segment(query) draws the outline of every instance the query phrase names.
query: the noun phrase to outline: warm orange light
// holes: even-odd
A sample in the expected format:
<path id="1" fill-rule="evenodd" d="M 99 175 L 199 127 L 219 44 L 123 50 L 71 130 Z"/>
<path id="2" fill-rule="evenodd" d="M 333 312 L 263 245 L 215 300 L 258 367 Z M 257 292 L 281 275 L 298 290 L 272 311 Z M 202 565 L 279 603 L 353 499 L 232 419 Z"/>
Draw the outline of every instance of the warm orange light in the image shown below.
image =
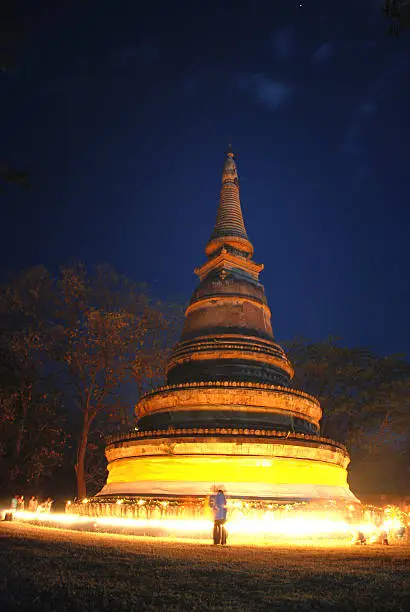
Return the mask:
<path id="1" fill-rule="evenodd" d="M 255 483 L 255 495 L 258 496 L 258 482 L 273 485 L 289 484 L 296 485 L 309 484 L 348 487 L 346 470 L 342 466 L 319 461 L 312 461 L 304 459 L 294 459 L 277 457 L 273 458 L 234 456 L 230 457 L 216 456 L 175 456 L 142 457 L 118 459 L 108 465 L 109 472 L 107 484 L 116 483 L 128 483 L 150 481 L 163 481 L 181 482 L 181 494 L 183 490 L 183 482 L 194 482 L 209 483 L 209 487 L 214 484 L 216 477 L 220 483 Z"/>
<path id="2" fill-rule="evenodd" d="M 269 537 L 295 540 L 307 538 L 311 540 L 338 539 L 347 542 L 351 540 L 352 536 L 359 531 L 363 532 L 370 541 L 376 541 L 378 533 L 383 529 L 391 533 L 403 526 L 400 521 L 387 521 L 379 528 L 370 522 L 361 522 L 354 524 L 350 524 L 331 512 L 309 512 L 281 517 L 275 516 L 275 512 L 259 512 L 259 516 L 247 517 L 243 515 L 229 520 L 226 525 L 228 531 L 234 542 L 238 542 L 251 536 L 256 544 L 255 536 L 269 541 Z M 57 526 L 64 526 L 89 525 L 90 529 L 101 527 L 120 528 L 137 531 L 147 529 L 160 530 L 162 534 L 174 535 L 192 533 L 210 538 L 214 521 L 205 518 L 143 519 L 137 519 L 113 517 L 100 517 L 96 518 L 71 514 L 45 514 L 19 511 L 13 514 L 16 519 L 32 523 L 48 523 Z M 247 503 L 236 502 L 236 507 L 240 504 L 245 507 Z"/>
<path id="3" fill-rule="evenodd" d="M 165 411 L 181 411 L 190 410 L 198 411 L 210 409 L 227 412 L 234 410 L 238 410 L 248 413 L 269 413 L 286 414 L 303 418 L 318 426 L 322 413 L 318 400 L 303 392 L 274 385 L 250 384 L 240 384 L 234 385 L 222 382 L 214 383 L 200 383 L 196 388 L 191 385 L 167 386 L 159 388 L 156 392 L 145 395 L 136 406 L 136 413 L 138 417 Z"/>

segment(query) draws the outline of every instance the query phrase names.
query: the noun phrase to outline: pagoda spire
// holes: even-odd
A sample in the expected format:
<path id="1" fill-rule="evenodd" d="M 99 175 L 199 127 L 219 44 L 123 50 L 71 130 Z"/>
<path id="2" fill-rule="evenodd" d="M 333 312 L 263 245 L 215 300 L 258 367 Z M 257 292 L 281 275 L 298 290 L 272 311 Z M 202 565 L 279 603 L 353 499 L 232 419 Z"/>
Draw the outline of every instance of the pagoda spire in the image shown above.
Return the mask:
<path id="1" fill-rule="evenodd" d="M 253 248 L 248 238 L 243 218 L 240 199 L 239 188 L 239 179 L 233 153 L 229 144 L 229 146 L 222 173 L 222 184 L 216 221 L 211 237 L 206 249 L 206 253 L 210 255 L 220 247 L 224 245 L 229 245 L 238 250 L 243 252 L 246 256 L 252 256 Z"/>

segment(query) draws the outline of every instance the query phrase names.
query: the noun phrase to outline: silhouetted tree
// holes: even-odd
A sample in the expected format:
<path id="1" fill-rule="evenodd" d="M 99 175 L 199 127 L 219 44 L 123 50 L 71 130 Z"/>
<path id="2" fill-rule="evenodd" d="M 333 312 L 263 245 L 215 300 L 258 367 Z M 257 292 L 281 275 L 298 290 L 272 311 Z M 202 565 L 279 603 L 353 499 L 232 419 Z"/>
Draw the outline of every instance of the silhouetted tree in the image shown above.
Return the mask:
<path id="1" fill-rule="evenodd" d="M 27 172 L 12 170 L 8 167 L 4 165 L 0 167 L 0 195 L 4 190 L 5 184 L 14 184 L 24 188 L 29 188 L 30 184 L 29 183 L 28 176 Z"/>
<path id="2" fill-rule="evenodd" d="M 410 28 L 410 0 L 385 0 L 382 10 L 384 12 L 390 23 L 389 28 L 389 32 L 391 35 L 398 36 L 401 30 Z"/>
<path id="3" fill-rule="evenodd" d="M 100 485 L 105 474 L 104 436 L 111 428 L 129 426 L 134 420 L 133 409 L 138 398 L 150 385 L 161 382 L 175 320 L 172 307 L 150 299 L 146 287 L 136 286 L 108 266 L 99 266 L 89 273 L 82 264 L 63 268 L 59 277 L 54 278 L 43 267 L 31 268 L 0 289 L 0 469 L 5 481 L 28 485 L 50 474 L 71 451 L 64 442 L 73 437 L 76 447 L 75 468 L 79 498 L 86 496 L 86 482 L 91 483 L 94 489 Z"/>
<path id="4" fill-rule="evenodd" d="M 62 397 L 53 384 L 51 352 L 53 336 L 49 321 L 54 297 L 53 280 L 44 268 L 38 267 L 27 271 L 2 288 L 0 294 L 0 451 L 2 476 L 12 482 L 28 485 L 38 482 L 61 464 L 66 433 L 63 428 Z"/>
<path id="5" fill-rule="evenodd" d="M 381 357 L 366 349 L 342 347 L 336 340 L 331 338 L 320 342 L 310 342 L 303 339 L 296 339 L 288 344 L 288 354 L 295 367 L 294 385 L 303 389 L 320 399 L 323 411 L 321 426 L 323 434 L 345 442 L 353 453 L 374 454 L 387 442 L 400 446 L 410 427 L 410 365 L 399 356 Z"/>
<path id="6" fill-rule="evenodd" d="M 24 43 L 26 36 L 26 32 L 24 22 L 24 7 L 22 2 L 18 0 L 5 0 L 1 3 L 0 10 L 0 72 L 9 72 L 16 65 L 24 47 Z M 27 172 L 11 168 L 9 164 L 0 161 L 0 196 L 8 184 L 15 184 L 27 188 L 29 187 L 28 175 Z M 0 150 L 0 156 L 4 155 Z"/>
<path id="7" fill-rule="evenodd" d="M 59 343 L 61 360 L 66 364 L 69 383 L 74 391 L 73 396 L 82 416 L 77 443 L 77 452 L 75 466 L 77 481 L 78 497 L 86 497 L 86 460 L 88 443 L 94 426 L 98 427 L 101 417 L 121 415 L 121 419 L 125 421 L 131 397 L 137 398 L 136 393 L 129 395 L 133 380 L 133 372 L 141 373 L 140 363 L 148 363 L 148 358 L 138 358 L 140 352 L 150 351 L 153 346 L 152 338 L 167 327 L 160 305 L 152 302 L 146 291 L 131 284 L 126 278 L 119 275 L 110 267 L 99 267 L 89 274 L 83 265 L 64 268 L 59 282 L 60 300 L 59 328 L 61 336 Z M 156 353 L 155 374 L 164 363 L 160 354 Z"/>

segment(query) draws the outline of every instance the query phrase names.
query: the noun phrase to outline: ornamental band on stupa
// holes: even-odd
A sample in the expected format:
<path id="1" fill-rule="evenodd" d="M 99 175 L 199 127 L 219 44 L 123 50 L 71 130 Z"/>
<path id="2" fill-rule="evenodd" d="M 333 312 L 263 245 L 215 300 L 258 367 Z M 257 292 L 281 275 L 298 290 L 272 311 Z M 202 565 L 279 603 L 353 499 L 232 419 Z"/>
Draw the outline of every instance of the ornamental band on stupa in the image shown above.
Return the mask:
<path id="1" fill-rule="evenodd" d="M 343 445 L 320 436 L 319 422 L 322 414 L 319 402 L 313 397 L 292 387 L 293 370 L 284 351 L 274 340 L 271 324 L 271 315 L 259 276 L 264 266 L 253 261 L 253 247 L 248 237 L 242 215 L 237 170 L 233 153 L 229 152 L 224 163 L 219 204 L 215 226 L 205 250 L 207 260 L 196 272 L 200 280 L 186 311 L 182 334 L 167 365 L 167 384 L 143 396 L 135 408 L 139 431 L 112 440 L 107 446 L 108 480 L 98 496 L 179 497 L 205 497 L 216 486 L 223 486 L 229 496 L 254 500 L 299 501 L 333 500 L 357 502 L 347 483 L 348 454 Z"/>

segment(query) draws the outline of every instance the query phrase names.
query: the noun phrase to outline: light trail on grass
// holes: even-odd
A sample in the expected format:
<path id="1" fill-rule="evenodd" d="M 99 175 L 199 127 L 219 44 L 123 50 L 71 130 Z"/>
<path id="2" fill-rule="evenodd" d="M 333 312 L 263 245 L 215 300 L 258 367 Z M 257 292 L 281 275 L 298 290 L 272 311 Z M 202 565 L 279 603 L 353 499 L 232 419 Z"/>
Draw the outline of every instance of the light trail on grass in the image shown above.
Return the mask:
<path id="1" fill-rule="evenodd" d="M 257 544 L 259 540 L 264 540 L 282 538 L 298 540 L 305 538 L 313 540 L 318 539 L 323 543 L 329 539 L 329 544 L 336 539 L 350 541 L 358 532 L 362 532 L 368 538 L 375 537 L 383 530 L 390 532 L 401 527 L 401 523 L 397 520 L 387 521 L 378 527 L 372 523 L 351 523 L 341 519 L 306 513 L 305 516 L 285 517 L 278 518 L 268 514 L 257 518 L 236 518 L 226 522 L 227 533 L 237 542 L 251 538 L 253 543 Z M 142 519 L 111 517 L 95 517 L 64 513 L 36 513 L 24 511 L 11 511 L 15 520 L 42 526 L 62 527 L 68 527 L 90 531 L 104 531 L 125 532 L 129 535 L 142 535 L 157 534 L 177 537 L 192 534 L 198 537 L 211 537 L 213 526 L 213 521 L 208 519 L 166 519 Z"/>

